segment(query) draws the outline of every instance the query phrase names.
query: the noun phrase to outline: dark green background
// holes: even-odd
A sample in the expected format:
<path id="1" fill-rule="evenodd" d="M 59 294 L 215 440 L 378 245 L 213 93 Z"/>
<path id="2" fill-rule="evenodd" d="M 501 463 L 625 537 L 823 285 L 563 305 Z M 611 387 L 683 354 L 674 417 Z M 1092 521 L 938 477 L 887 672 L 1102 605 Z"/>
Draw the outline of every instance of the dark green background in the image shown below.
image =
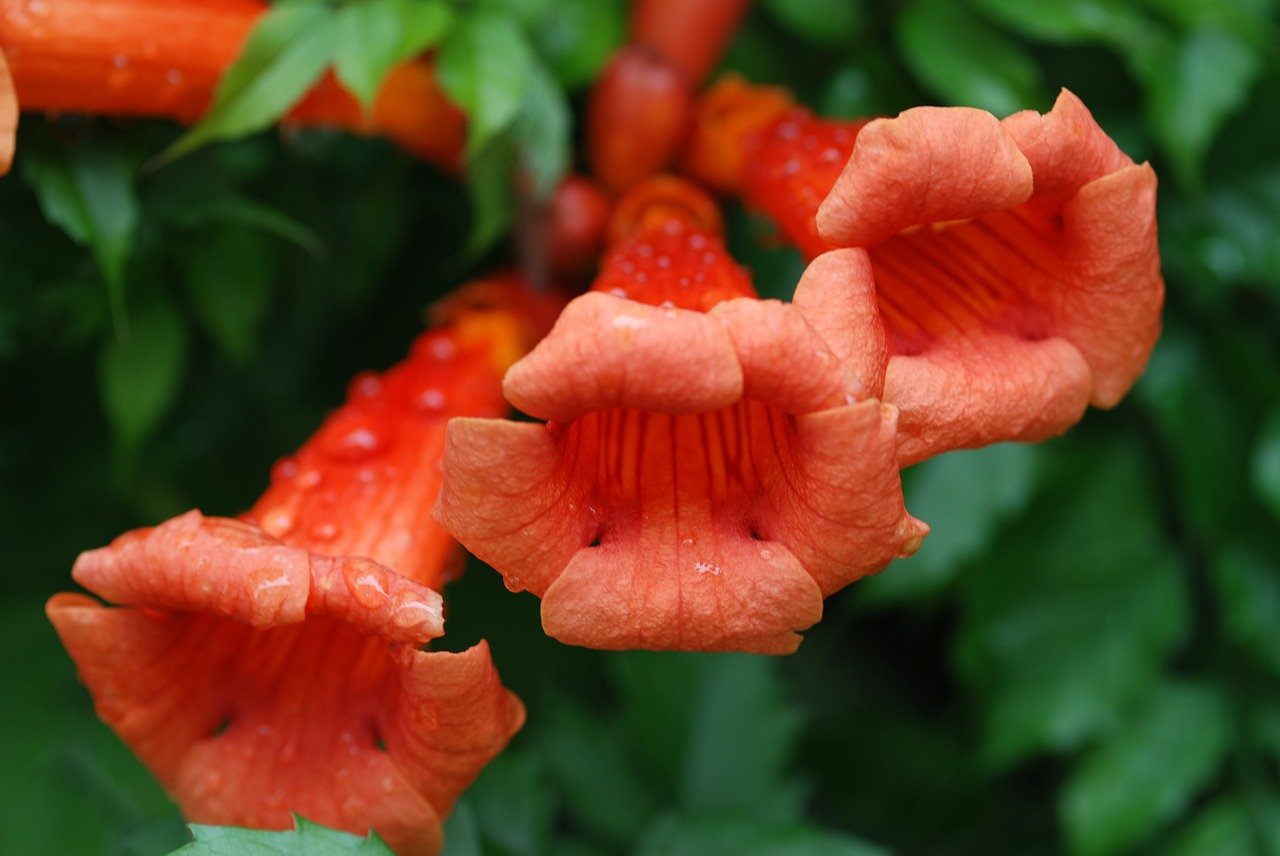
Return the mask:
<path id="1" fill-rule="evenodd" d="M 913 3 L 771 0 L 759 2 L 725 62 L 754 80 L 784 84 L 827 115 L 891 114 L 916 104 L 965 103 L 999 112 L 1049 107 L 1059 86 L 1071 87 L 1130 155 L 1156 165 L 1167 301 L 1165 333 L 1139 386 L 1112 413 L 1092 412 L 1065 437 L 1036 447 L 1006 446 L 942 456 L 905 473 L 909 509 L 934 527 L 920 554 L 835 596 L 795 657 L 598 653 L 561 646 L 540 634 L 535 598 L 507 593 L 496 574 L 478 565 L 450 589 L 450 648 L 488 638 L 505 680 L 529 705 L 528 726 L 463 799 L 449 824 L 450 854 L 598 854 L 1119 853 L 1232 854 L 1280 852 L 1280 27 L 1271 0 L 923 0 Z M 161 854 L 185 841 L 180 818 L 154 783 L 95 716 L 40 608 L 50 593 L 66 589 L 76 553 L 189 508 L 232 515 L 264 489 L 270 463 L 305 439 L 357 370 L 394 363 L 421 325 L 421 308 L 459 282 L 508 256 L 505 242 L 463 254 L 472 227 L 457 213 L 475 199 L 479 229 L 501 233 L 505 199 L 484 196 L 485 162 L 477 160 L 469 191 L 380 142 L 323 133 L 261 135 L 204 149 L 160 169 L 146 162 L 176 137 L 165 123 L 24 117 L 15 172 L 0 182 L 0 521 L 6 569 L 0 588 L 0 853 Z M 625 30 L 619 1 L 459 3 L 459 21 L 482 13 L 515 23 L 579 116 L 583 89 Z M 801 268 L 796 255 L 769 242 L 767 224 L 734 209 L 732 245 L 766 294 L 786 295 Z M 562 135 L 525 124 L 495 134 L 553 173 L 566 148 Z"/>

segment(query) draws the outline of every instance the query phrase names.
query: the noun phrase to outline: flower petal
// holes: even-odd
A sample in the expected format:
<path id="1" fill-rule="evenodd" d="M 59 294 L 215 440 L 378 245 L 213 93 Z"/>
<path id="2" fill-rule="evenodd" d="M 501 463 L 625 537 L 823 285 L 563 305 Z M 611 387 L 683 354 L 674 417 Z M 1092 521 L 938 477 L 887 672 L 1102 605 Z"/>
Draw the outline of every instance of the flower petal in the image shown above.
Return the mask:
<path id="1" fill-rule="evenodd" d="M 796 288 L 792 302 L 850 372 L 860 388 L 857 398 L 873 398 L 881 395 L 888 356 L 888 346 L 877 300 L 872 267 L 866 251 L 857 247 L 826 252 L 809 263 Z"/>
<path id="2" fill-rule="evenodd" d="M 1033 341 L 990 333 L 978 341 L 952 343 L 950 347 L 915 356 L 896 355 L 890 358 L 886 379 L 885 401 L 892 401 L 901 413 L 898 459 L 903 467 L 947 450 L 976 447 L 1007 440 L 1034 442 L 1059 434 L 1080 419 L 1088 403 L 1092 385 L 1089 367 L 1076 348 L 1061 338 Z"/>
<path id="3" fill-rule="evenodd" d="M 818 231 L 833 247 L 872 246 L 908 228 L 944 221 L 961 220 L 1015 206 L 1029 199 L 1034 186 L 1031 167 L 1011 137 L 991 114 L 977 109 L 921 107 L 906 111 L 896 118 L 871 121 L 858 134 L 853 153 L 817 215 Z"/>
<path id="4" fill-rule="evenodd" d="M 571 478 L 574 460 L 565 460 L 546 425 L 477 419 L 455 419 L 449 424 L 444 459 L 444 482 L 434 514 L 441 524 L 479 558 L 503 572 L 507 586 L 513 590 L 527 589 L 540 597 L 577 550 L 591 542 L 597 525 L 580 511 L 587 508 L 584 489 Z"/>
<path id="5" fill-rule="evenodd" d="M 793 652 L 802 640 L 798 632 L 820 620 L 823 600 L 816 584 L 783 545 L 730 538 L 683 549 L 675 539 L 661 538 L 635 544 L 593 547 L 579 551 L 547 591 L 542 604 L 543 627 L 549 635 L 566 643 L 606 649 L 740 650 L 756 653 L 783 654 Z"/>
<path id="6" fill-rule="evenodd" d="M 629 407 L 671 413 L 690 413 L 727 406 L 742 395 L 742 373 L 730 338 L 721 325 L 701 312 L 653 307 L 598 293 L 587 293 L 568 304 L 552 332 L 527 357 L 511 367 L 504 381 L 504 392 L 513 405 L 534 417 L 566 423 L 588 412 L 616 407 Z"/>
<path id="7" fill-rule="evenodd" d="M 865 575 L 881 570 L 895 557 L 914 554 L 929 528 L 905 513 L 896 455 L 896 412 L 874 400 L 861 403 L 797 417 L 795 438 L 790 442 L 792 469 L 776 471 L 765 492 L 772 513 L 760 515 L 762 536 L 785 543 L 816 582 L 825 597 Z"/>

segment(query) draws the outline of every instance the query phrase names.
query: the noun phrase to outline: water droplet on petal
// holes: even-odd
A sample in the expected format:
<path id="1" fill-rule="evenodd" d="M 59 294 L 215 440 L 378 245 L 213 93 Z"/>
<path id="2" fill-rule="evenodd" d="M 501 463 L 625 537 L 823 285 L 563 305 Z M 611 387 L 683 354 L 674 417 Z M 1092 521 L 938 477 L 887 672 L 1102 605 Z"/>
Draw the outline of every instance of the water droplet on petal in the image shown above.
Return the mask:
<path id="1" fill-rule="evenodd" d="M 293 478 L 298 472 L 298 464 L 296 459 L 292 456 L 287 456 L 278 460 L 272 468 L 271 477 L 273 482 L 283 481 Z"/>
<path id="2" fill-rule="evenodd" d="M 444 410 L 446 402 L 445 394 L 437 388 L 426 388 L 417 393 L 412 400 L 413 408 L 422 413 L 438 413 Z"/>
<path id="3" fill-rule="evenodd" d="M 383 382 L 379 376 L 369 371 L 358 375 L 352 380 L 349 386 L 349 395 L 353 398 L 375 398 L 381 394 L 383 389 Z"/>
<path id="4" fill-rule="evenodd" d="M 324 445 L 325 451 L 331 456 L 339 460 L 352 462 L 366 459 L 382 451 L 388 441 L 380 427 L 369 418 L 353 417 L 334 431 L 328 438 Z"/>
<path id="5" fill-rule="evenodd" d="M 312 540 L 323 543 L 333 541 L 337 536 L 339 529 L 333 522 L 325 522 L 313 526 L 309 534 Z"/>
<path id="6" fill-rule="evenodd" d="M 296 525 L 296 519 L 292 511 L 286 508 L 275 508 L 263 515 L 261 524 L 261 528 L 269 534 L 276 538 L 283 538 L 291 533 Z"/>
<path id="7" fill-rule="evenodd" d="M 351 562 L 344 570 L 344 579 L 355 600 L 365 609 L 376 610 L 383 608 L 389 601 L 389 580 L 386 570 L 371 562 Z"/>

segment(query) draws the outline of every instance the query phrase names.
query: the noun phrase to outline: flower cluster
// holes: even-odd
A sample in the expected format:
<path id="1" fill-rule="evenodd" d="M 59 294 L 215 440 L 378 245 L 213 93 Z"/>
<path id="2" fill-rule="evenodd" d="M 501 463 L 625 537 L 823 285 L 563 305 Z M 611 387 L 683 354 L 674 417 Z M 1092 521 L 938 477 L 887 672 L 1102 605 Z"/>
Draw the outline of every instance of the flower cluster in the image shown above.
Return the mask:
<path id="1" fill-rule="evenodd" d="M 568 304 L 515 274 L 493 275 L 448 298 L 400 366 L 353 380 L 347 400 L 297 453 L 278 462 L 264 496 L 237 520 L 191 512 L 81 555 L 72 576 L 94 595 L 55 595 L 47 610 L 102 715 L 196 821 L 284 828 L 293 813 L 356 832 L 374 828 L 402 854 L 439 851 L 441 821 L 463 789 L 523 724 L 524 707 L 501 683 L 484 642 L 462 653 L 433 652 L 458 541 L 502 574 L 508 588 L 541 597 L 544 631 L 565 643 L 594 647 L 790 653 L 822 615 L 823 598 L 919 549 L 929 529 L 905 510 L 900 469 L 943 452 L 1004 441 L 1036 441 L 1067 430 L 1089 406 L 1112 407 L 1140 375 L 1158 335 L 1163 289 L 1155 240 L 1154 173 L 1121 153 L 1075 96 L 1064 90 L 1051 111 L 998 118 L 977 109 L 922 107 L 896 117 L 832 122 L 796 105 L 786 91 L 727 78 L 697 93 L 746 6 L 742 0 L 653 0 L 636 5 L 631 41 L 607 65 L 587 102 L 586 153 L 593 175 L 567 178 L 551 200 L 539 257 L 557 282 L 591 282 Z M 103 57 L 132 56 L 131 40 L 174 23 L 172 3 L 150 0 L 70 1 L 41 5 L 39 27 L 0 2 L 0 169 L 11 159 L 18 107 L 196 118 L 263 8 L 256 0 L 221 0 L 184 7 L 171 44 L 100 85 Z M 329 78 L 294 108 L 291 118 L 384 132 L 421 156 L 452 164 L 459 151 L 461 116 L 439 96 L 427 59 L 397 65 L 368 116 Z M 765 214 L 809 262 L 789 302 L 762 299 L 726 247 L 718 193 Z M 85 21 L 119 21 L 126 5 L 134 25 L 105 31 Z M 509 421 L 508 403 L 536 421 Z"/>

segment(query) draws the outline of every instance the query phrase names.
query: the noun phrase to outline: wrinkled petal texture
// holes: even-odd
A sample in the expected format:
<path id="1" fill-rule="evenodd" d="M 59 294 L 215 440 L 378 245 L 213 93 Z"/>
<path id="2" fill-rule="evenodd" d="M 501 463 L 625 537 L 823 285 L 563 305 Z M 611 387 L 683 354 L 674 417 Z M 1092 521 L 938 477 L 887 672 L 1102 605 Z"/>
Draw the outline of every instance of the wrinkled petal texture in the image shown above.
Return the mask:
<path id="1" fill-rule="evenodd" d="M 500 683 L 483 642 L 464 653 L 424 652 L 417 648 L 442 632 L 440 595 L 366 558 L 320 556 L 282 543 L 255 526 L 191 512 L 154 528 L 127 533 L 108 547 L 83 554 L 72 571 L 78 583 L 121 606 L 109 608 L 84 595 L 64 594 L 53 597 L 46 610 L 95 700 L 99 714 L 157 776 L 193 822 L 289 829 L 293 811 L 318 822 L 359 833 L 375 828 L 399 853 L 436 853 L 440 847 L 440 822 L 458 795 L 523 722 L 523 707 Z"/>
<path id="2" fill-rule="evenodd" d="M 1140 375 L 1159 334 L 1163 291 L 1156 240 L 1154 174 L 1148 165 L 1136 165 L 1115 146 L 1076 97 L 1065 90 L 1049 114 L 1026 111 L 1002 120 L 970 108 L 920 108 L 867 125 L 858 136 L 852 155 L 817 216 L 820 235 L 831 244 L 868 251 L 890 350 L 884 400 L 901 408 L 900 460 L 905 465 L 951 448 L 972 447 L 1003 440 L 1036 441 L 1061 432 L 1079 419 L 1087 405 L 1113 407 Z"/>
<path id="3" fill-rule="evenodd" d="M 796 307 L 747 297 L 723 301 L 707 312 L 653 306 L 594 292 L 572 302 L 549 337 L 507 374 L 506 393 L 516 406 L 550 425 L 457 419 L 449 425 L 438 517 L 462 543 L 504 575 L 508 587 L 541 596 L 544 630 L 559 640 L 589 647 L 793 652 L 801 631 L 820 619 L 822 597 L 915 548 L 926 530 L 904 511 L 894 449 L 895 413 L 873 400 L 858 401 L 856 392 L 875 380 L 857 381 Z M 851 283 L 843 302 L 853 303 L 857 293 Z"/>
<path id="4" fill-rule="evenodd" d="M 7 174 L 11 166 L 14 154 L 19 113 L 18 103 L 12 78 L 4 54 L 0 50 L 0 175 Z"/>

